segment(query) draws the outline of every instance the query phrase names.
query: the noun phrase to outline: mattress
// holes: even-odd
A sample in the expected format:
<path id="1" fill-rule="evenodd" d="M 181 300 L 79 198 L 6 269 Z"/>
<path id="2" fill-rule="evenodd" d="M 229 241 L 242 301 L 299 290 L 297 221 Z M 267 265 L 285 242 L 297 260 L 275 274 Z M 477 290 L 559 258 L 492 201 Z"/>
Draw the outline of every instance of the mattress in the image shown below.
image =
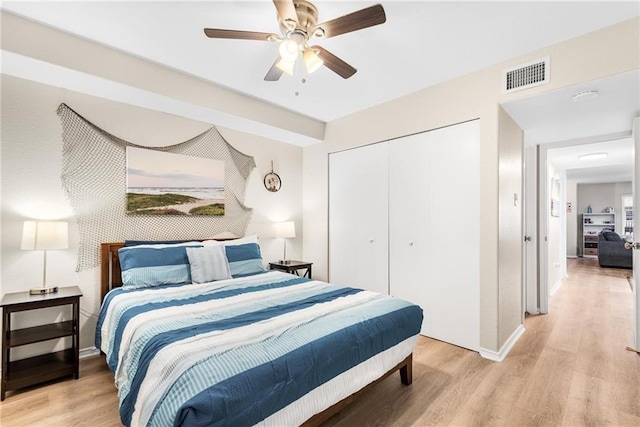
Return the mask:
<path id="1" fill-rule="evenodd" d="M 105 353 L 108 366 L 114 373 L 123 424 L 157 426 L 180 425 L 234 426 L 245 425 L 297 425 L 375 380 L 411 353 L 422 322 L 422 312 L 419 307 L 402 300 L 355 288 L 337 286 L 276 271 L 269 271 L 262 274 L 201 284 L 166 285 L 140 289 L 114 289 L 104 299 L 96 331 L 96 346 Z"/>

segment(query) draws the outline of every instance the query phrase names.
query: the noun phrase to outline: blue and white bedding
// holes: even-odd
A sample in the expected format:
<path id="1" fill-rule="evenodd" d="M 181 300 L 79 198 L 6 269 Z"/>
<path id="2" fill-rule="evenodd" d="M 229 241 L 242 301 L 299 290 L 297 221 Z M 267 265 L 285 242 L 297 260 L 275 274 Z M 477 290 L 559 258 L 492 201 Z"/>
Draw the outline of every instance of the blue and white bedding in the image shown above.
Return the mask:
<path id="1" fill-rule="evenodd" d="M 422 312 L 419 307 L 402 300 L 363 290 L 337 286 L 276 271 L 270 271 L 251 276 L 199 284 L 165 285 L 152 288 L 114 289 L 105 297 L 96 329 L 96 346 L 105 353 L 108 366 L 114 373 L 119 395 L 121 420 L 126 425 L 166 426 L 171 425 L 232 426 L 262 424 L 299 424 L 376 379 L 411 353 L 422 322 Z"/>

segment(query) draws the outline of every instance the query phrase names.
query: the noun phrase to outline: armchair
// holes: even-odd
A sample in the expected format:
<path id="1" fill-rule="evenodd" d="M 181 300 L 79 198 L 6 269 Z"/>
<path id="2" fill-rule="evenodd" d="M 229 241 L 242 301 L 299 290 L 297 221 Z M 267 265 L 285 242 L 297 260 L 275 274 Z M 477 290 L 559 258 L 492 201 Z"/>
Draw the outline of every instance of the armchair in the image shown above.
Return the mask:
<path id="1" fill-rule="evenodd" d="M 617 233 L 605 231 L 599 234 L 598 249 L 598 262 L 601 267 L 632 268 L 632 251 L 624 247 L 625 242 Z"/>

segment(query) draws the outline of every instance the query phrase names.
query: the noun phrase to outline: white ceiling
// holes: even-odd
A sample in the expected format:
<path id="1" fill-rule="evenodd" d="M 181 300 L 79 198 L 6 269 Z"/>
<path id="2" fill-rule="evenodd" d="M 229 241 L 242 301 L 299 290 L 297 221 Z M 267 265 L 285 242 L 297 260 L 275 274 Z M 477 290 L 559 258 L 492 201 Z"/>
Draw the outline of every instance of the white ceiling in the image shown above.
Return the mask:
<path id="1" fill-rule="evenodd" d="M 525 141 L 527 145 L 548 144 L 552 146 L 568 145 L 563 147 L 550 149 L 547 157 L 558 168 L 567 171 L 567 178 L 575 181 L 584 183 L 632 181 L 634 167 L 633 142 L 630 137 L 619 138 L 630 134 L 634 117 L 640 116 L 640 71 L 634 71 L 578 85 L 507 103 L 502 106 L 525 132 Z M 608 158 L 591 162 L 579 161 L 579 155 L 606 151 Z M 593 99 L 578 101 L 572 99 L 572 95 L 589 90 L 596 90 L 599 96 Z"/>
<path id="2" fill-rule="evenodd" d="M 581 183 L 595 183 L 624 182 L 632 180 L 634 165 L 634 146 L 633 141 L 630 137 L 616 140 L 552 149 L 548 151 L 548 159 L 559 169 L 567 171 L 567 179 Z M 590 161 L 580 160 L 579 156 L 593 153 L 607 153 L 607 157 L 603 159 Z"/>
<path id="3" fill-rule="evenodd" d="M 278 32 L 275 8 L 271 0 L 249 1 L 229 1 L 167 2 L 138 1 L 120 2 L 91 1 L 71 2 L 2 2 L 3 9 L 210 81 L 214 83 L 323 121 L 329 121 L 415 91 L 567 39 L 640 15 L 640 2 L 478 2 L 382 1 L 388 18 L 385 24 L 317 42 L 359 70 L 351 79 L 344 80 L 324 67 L 312 75 L 283 76 L 278 82 L 266 82 L 262 79 L 276 57 L 277 44 L 257 41 L 208 39 L 202 32 L 204 27 Z M 374 2 L 316 1 L 321 20 L 325 21 L 368 6 Z"/>

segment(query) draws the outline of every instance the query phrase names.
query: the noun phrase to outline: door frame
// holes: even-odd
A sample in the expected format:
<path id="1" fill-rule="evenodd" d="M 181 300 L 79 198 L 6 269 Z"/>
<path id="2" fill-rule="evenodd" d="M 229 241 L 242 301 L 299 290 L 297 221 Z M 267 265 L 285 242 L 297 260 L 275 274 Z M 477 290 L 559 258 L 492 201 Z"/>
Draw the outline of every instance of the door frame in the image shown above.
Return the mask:
<path id="1" fill-rule="evenodd" d="M 538 168 L 537 164 L 538 158 L 538 146 L 524 144 L 523 151 L 523 170 L 524 174 L 523 185 L 523 225 L 524 229 L 523 242 L 523 301 L 522 305 L 523 309 L 523 318 L 526 312 L 532 315 L 539 314 L 538 275 L 538 243 L 539 241 L 537 232 L 538 224 L 538 201 L 537 180 Z M 524 239 L 528 237 L 530 241 Z"/>
<path id="2" fill-rule="evenodd" d="M 549 307 L 549 296 L 548 271 L 549 267 L 547 234 L 548 230 L 549 194 L 549 187 L 548 183 L 550 178 L 547 165 L 548 159 L 548 151 L 553 149 L 586 144 L 610 141 L 612 140 L 628 138 L 632 136 L 632 132 L 629 131 L 610 134 L 537 145 L 538 149 L 538 175 L 537 179 L 538 191 L 538 207 L 537 211 L 538 221 L 537 239 L 538 245 L 538 309 L 541 314 L 548 313 Z M 637 327 L 640 331 L 640 321 L 639 310 L 634 309 Z M 565 196 L 563 195 L 561 205 L 564 206 Z M 636 165 L 638 161 L 638 150 L 636 150 Z M 530 291 L 528 282 L 527 284 L 527 292 Z M 634 204 L 635 206 L 635 187 L 634 189 Z M 637 301 L 638 307 L 640 307 L 640 301 Z M 566 223 L 565 225 L 565 239 L 566 237 Z M 640 129 L 636 132 L 640 134 Z M 634 216 L 636 211 L 634 206 Z"/>
<path id="3" fill-rule="evenodd" d="M 632 130 L 632 136 L 634 140 L 635 161 L 634 168 L 634 178 L 632 182 L 633 215 L 634 233 L 634 242 L 636 246 L 640 240 L 638 233 L 637 228 L 640 223 L 640 211 L 638 210 L 640 198 L 640 116 L 634 119 Z M 636 247 L 633 251 L 632 267 L 633 283 L 633 289 L 632 338 L 632 345 L 636 351 L 640 351 L 640 296 L 638 274 L 640 271 L 640 249 Z"/>

